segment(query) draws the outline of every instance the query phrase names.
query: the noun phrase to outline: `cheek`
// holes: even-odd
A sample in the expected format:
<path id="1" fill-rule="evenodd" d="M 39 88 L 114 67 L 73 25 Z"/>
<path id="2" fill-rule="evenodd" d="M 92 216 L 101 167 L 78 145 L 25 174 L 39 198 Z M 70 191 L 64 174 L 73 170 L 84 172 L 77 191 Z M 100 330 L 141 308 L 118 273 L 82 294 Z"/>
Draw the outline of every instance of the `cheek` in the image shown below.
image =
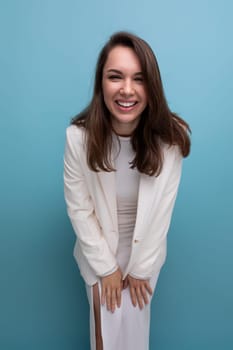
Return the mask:
<path id="1" fill-rule="evenodd" d="M 103 94 L 106 100 L 107 97 L 108 99 L 111 94 L 111 90 L 108 84 L 104 83 L 102 86 L 103 90 Z"/>
<path id="2" fill-rule="evenodd" d="M 112 86 L 106 84 L 104 85 L 103 86 L 103 94 L 105 102 L 108 103 L 108 104 L 113 102 L 114 101 L 114 97 L 116 93 L 116 89 Z"/>
<path id="3" fill-rule="evenodd" d="M 145 90 L 146 89 L 142 89 L 141 94 L 142 97 L 146 104 L 147 104 L 148 100 L 147 94 Z"/>
<path id="4" fill-rule="evenodd" d="M 103 84 L 102 86 L 103 96 L 105 105 L 109 111 L 110 109 L 111 111 L 112 97 L 111 99 L 112 93 L 111 95 L 111 90 L 107 84 Z"/>

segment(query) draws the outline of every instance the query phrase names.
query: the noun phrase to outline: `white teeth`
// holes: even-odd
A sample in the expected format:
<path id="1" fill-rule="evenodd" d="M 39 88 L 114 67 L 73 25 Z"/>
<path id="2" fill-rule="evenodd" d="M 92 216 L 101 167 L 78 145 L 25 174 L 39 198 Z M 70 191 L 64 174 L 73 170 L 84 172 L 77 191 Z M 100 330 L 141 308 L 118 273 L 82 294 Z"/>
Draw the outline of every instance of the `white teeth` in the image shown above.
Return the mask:
<path id="1" fill-rule="evenodd" d="M 121 102 L 117 101 L 118 104 L 123 107 L 131 107 L 137 103 L 135 102 Z"/>

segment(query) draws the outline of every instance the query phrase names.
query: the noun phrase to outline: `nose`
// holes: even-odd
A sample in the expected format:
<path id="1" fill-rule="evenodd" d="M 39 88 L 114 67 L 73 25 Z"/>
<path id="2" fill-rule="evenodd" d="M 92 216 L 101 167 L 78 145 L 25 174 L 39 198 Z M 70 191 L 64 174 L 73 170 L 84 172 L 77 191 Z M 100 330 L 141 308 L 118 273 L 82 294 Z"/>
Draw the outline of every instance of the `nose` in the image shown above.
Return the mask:
<path id="1" fill-rule="evenodd" d="M 120 90 L 121 95 L 126 96 L 130 96 L 134 94 L 135 92 L 134 85 L 133 87 L 133 82 L 130 80 L 125 80 L 123 83 L 123 84 Z"/>

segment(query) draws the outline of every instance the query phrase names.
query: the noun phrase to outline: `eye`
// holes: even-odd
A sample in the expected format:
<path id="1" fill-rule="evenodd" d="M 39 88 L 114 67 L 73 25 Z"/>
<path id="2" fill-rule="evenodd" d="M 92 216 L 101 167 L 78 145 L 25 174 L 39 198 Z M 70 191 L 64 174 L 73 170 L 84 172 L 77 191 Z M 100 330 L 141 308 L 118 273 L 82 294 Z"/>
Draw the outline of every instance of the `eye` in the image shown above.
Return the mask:
<path id="1" fill-rule="evenodd" d="M 119 75 L 110 75 L 108 78 L 108 79 L 113 80 L 117 80 L 121 79 L 121 76 Z"/>
<path id="2" fill-rule="evenodd" d="M 144 81 L 143 77 L 135 77 L 135 81 L 142 82 Z"/>

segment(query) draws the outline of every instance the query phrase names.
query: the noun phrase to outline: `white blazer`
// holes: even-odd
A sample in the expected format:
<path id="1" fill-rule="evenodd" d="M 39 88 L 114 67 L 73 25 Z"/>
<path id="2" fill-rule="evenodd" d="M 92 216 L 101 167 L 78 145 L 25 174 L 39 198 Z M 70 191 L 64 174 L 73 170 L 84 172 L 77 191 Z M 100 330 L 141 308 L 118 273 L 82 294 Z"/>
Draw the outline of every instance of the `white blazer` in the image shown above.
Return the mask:
<path id="1" fill-rule="evenodd" d="M 85 130 L 74 125 L 67 127 L 64 163 L 64 190 L 68 213 L 77 238 L 74 250 L 74 255 L 79 267 L 81 274 L 88 285 L 93 285 L 99 277 L 106 275 L 117 267 L 116 254 L 118 243 L 118 232 L 115 177 L 115 172 L 93 172 L 87 165 L 84 138 Z M 139 188 L 137 213 L 135 227 L 133 234 L 131 256 L 123 278 L 128 274 L 132 273 L 142 279 L 151 278 L 154 272 L 159 272 L 166 258 L 166 240 L 181 174 L 182 158 L 178 146 L 169 147 L 165 144 L 163 148 L 164 156 L 163 169 L 158 177 L 141 174 Z"/>

